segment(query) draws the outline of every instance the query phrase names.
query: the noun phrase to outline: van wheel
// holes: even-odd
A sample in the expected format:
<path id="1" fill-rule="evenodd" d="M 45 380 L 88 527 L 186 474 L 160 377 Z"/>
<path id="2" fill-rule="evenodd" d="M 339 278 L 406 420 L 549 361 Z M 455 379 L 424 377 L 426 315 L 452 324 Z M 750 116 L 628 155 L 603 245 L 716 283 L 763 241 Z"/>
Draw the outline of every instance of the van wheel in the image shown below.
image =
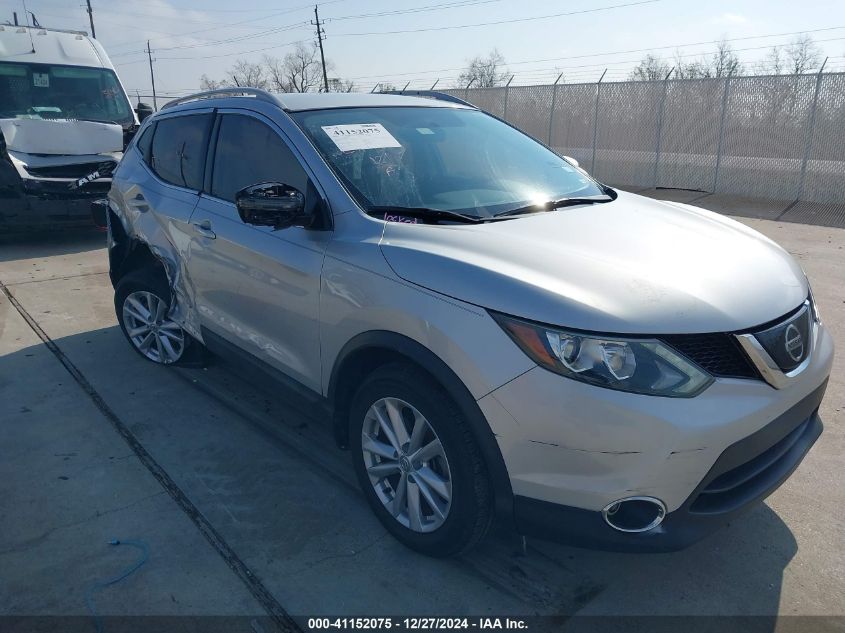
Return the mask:
<path id="1" fill-rule="evenodd" d="M 154 272 L 142 270 L 130 273 L 120 280 L 115 289 L 115 310 L 121 329 L 135 351 L 148 360 L 163 365 L 177 364 L 186 359 L 193 341 L 188 333 L 183 330 L 179 324 L 169 318 L 171 295 L 169 287 Z"/>
<path id="2" fill-rule="evenodd" d="M 482 540 L 488 531 L 493 516 L 492 491 L 487 470 L 472 432 L 457 407 L 442 387 L 427 374 L 410 365 L 396 363 L 384 366 L 367 377 L 354 396 L 350 410 L 350 444 L 358 480 L 373 510 L 387 530 L 403 544 L 424 554 L 440 557 L 455 555 L 469 549 Z"/>

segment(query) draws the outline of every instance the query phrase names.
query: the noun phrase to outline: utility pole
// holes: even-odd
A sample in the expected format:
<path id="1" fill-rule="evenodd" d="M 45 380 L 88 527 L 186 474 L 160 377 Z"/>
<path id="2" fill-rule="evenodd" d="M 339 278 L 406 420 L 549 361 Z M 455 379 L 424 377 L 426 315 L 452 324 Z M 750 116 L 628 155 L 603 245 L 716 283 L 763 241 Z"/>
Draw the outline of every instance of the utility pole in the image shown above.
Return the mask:
<path id="1" fill-rule="evenodd" d="M 89 18 L 91 33 L 92 38 L 96 39 L 96 35 L 95 30 L 93 18 L 93 10 L 91 4 L 91 0 L 87 0 L 87 11 Z"/>
<path id="2" fill-rule="evenodd" d="M 146 51 L 148 55 L 150 70 L 151 80 L 153 99 L 153 105 L 154 111 L 157 111 L 157 102 L 155 86 L 153 64 L 153 60 L 151 56 L 150 43 L 148 39 L 147 44 L 147 49 Z"/>
<path id="3" fill-rule="evenodd" d="M 312 21 L 312 25 L 315 25 L 317 34 L 321 57 L 322 68 L 324 81 L 324 90 L 327 94 L 329 91 L 329 87 L 323 44 L 324 31 L 321 27 L 318 11 L 318 6 L 315 4 L 314 14 L 315 12 L 315 21 Z"/>

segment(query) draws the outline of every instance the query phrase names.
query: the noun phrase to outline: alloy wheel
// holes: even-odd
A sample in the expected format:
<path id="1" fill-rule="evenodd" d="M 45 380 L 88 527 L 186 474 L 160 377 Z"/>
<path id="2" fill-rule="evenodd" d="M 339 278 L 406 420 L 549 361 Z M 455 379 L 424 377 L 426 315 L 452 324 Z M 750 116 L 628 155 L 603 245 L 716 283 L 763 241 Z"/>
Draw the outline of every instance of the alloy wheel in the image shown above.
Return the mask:
<path id="1" fill-rule="evenodd" d="M 452 483 L 448 460 L 439 438 L 425 417 L 409 403 L 397 398 L 382 398 L 373 404 L 366 413 L 362 431 L 361 443 L 365 467 L 372 486 L 387 511 L 402 525 L 416 532 L 431 532 L 442 526 L 449 514 L 452 496 Z"/>
<path id="2" fill-rule="evenodd" d="M 185 348 L 185 335 L 181 327 L 168 317 L 168 305 L 164 300 L 149 291 L 135 291 L 127 296 L 123 305 L 123 323 L 128 337 L 137 350 L 152 361 L 163 364 L 176 363 L 181 357 Z"/>

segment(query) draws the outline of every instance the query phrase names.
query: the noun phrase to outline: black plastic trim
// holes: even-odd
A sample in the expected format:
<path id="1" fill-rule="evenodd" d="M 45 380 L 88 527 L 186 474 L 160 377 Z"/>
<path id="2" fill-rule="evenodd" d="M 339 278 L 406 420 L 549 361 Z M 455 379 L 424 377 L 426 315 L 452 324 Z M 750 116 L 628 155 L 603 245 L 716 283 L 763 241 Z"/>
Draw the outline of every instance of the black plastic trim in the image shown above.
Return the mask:
<path id="1" fill-rule="evenodd" d="M 312 389 L 274 367 L 204 326 L 200 326 L 201 333 L 204 345 L 213 353 L 225 358 L 232 363 L 247 370 L 258 370 L 306 400 L 321 407 L 324 413 L 331 413 L 331 408 L 327 399 Z"/>

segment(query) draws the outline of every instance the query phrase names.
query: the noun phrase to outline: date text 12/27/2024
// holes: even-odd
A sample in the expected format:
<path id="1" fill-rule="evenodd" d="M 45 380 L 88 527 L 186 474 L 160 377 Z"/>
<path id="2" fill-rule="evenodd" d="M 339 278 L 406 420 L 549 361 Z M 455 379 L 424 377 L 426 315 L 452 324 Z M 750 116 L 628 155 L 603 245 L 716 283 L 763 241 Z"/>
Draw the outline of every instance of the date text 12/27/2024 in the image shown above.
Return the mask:
<path id="1" fill-rule="evenodd" d="M 519 618 L 501 617 L 459 617 L 455 618 L 441 617 L 407 617 L 401 618 L 379 617 L 364 617 L 350 618 L 308 618 L 306 627 L 310 630 L 381 630 L 414 631 L 419 630 L 430 631 L 453 630 L 526 630 L 528 626 L 525 620 Z"/>

